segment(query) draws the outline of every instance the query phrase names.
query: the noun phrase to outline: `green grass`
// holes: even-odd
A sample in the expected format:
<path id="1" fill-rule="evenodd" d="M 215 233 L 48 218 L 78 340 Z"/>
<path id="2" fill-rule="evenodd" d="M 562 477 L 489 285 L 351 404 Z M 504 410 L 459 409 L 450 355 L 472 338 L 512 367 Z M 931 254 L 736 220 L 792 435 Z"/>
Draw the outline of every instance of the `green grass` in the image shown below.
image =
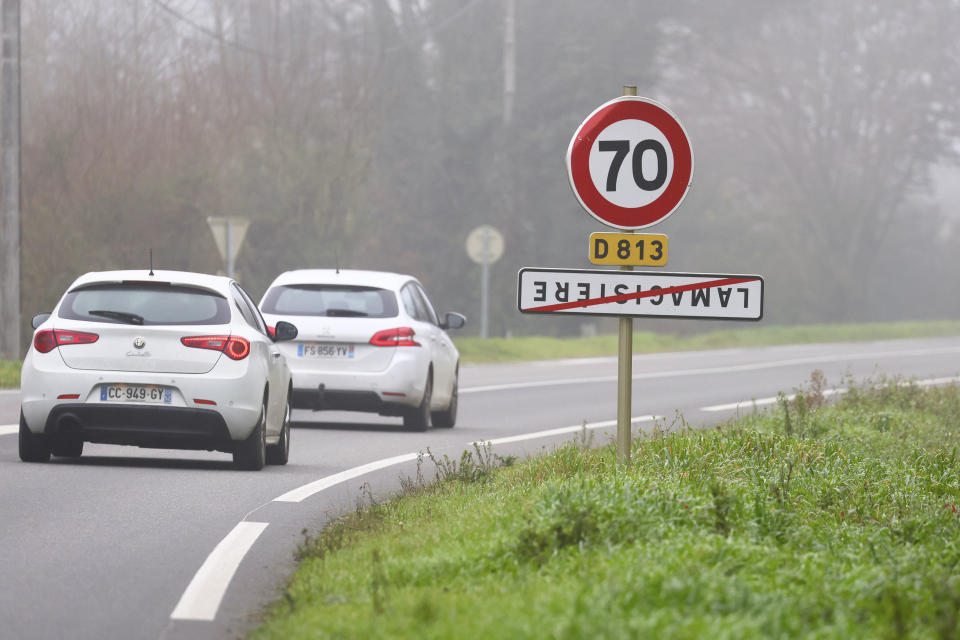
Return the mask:
<path id="1" fill-rule="evenodd" d="M 465 454 L 459 463 L 440 461 L 441 482 L 429 485 L 408 480 L 405 495 L 341 519 L 304 544 L 300 568 L 253 638 L 817 638 L 960 638 L 960 388 L 920 389 L 914 386 L 861 388 L 829 407 L 815 389 L 795 402 L 714 430 L 663 434 L 636 442 L 632 465 L 617 468 L 612 449 L 572 445 L 509 468 L 493 469 L 493 456 Z"/>
<path id="2" fill-rule="evenodd" d="M 17 361 L 0 360 L 0 388 L 14 388 L 19 387 L 20 381 L 20 375 L 21 363 Z"/>
<path id="3" fill-rule="evenodd" d="M 822 342 L 856 341 L 960 335 L 960 321 L 932 321 L 928 322 L 910 322 L 792 326 L 773 326 L 751 325 L 742 329 L 726 329 L 686 336 L 645 331 L 634 331 L 633 351 L 639 353 Z M 573 357 L 605 356 L 616 355 L 618 347 L 618 335 L 602 335 L 589 338 L 562 338 L 540 337 L 493 338 L 485 340 L 478 338 L 459 338 L 455 340 L 463 362 L 498 362 Z"/>

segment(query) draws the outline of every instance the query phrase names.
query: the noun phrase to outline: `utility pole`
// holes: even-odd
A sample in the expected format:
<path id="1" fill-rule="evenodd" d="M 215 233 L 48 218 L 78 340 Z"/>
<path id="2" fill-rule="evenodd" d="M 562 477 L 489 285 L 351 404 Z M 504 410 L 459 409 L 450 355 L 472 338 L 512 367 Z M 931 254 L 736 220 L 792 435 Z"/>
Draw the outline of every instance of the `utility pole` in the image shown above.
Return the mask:
<path id="1" fill-rule="evenodd" d="M 20 337 L 20 262 L 21 236 L 20 213 L 20 0 L 2 0 L 2 66 L 0 74 L 0 148 L 2 155 L 0 162 L 0 189 L 2 193 L 0 223 L 0 248 L 2 252 L 0 279 L 0 358 L 19 360 L 21 352 Z"/>
<path id="2" fill-rule="evenodd" d="M 508 127 L 512 121 L 516 80 L 516 56 L 515 23 L 516 0 L 505 0 L 506 4 L 505 19 L 504 52 L 504 99 L 503 124 Z"/>

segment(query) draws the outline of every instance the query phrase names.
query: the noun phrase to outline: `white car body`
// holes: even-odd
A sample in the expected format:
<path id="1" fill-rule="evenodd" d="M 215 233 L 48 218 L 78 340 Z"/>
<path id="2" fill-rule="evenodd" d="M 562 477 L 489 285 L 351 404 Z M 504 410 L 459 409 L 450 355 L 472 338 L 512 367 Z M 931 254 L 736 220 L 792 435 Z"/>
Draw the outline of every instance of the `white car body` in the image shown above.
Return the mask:
<path id="1" fill-rule="evenodd" d="M 242 443 L 249 442 L 255 429 L 263 423 L 265 461 L 284 464 L 289 443 L 289 392 L 292 374 L 254 304 L 233 279 L 187 272 L 138 270 L 87 273 L 72 283 L 47 319 L 37 316 L 35 336 L 21 368 L 21 458 L 43 460 L 44 445 L 56 455 L 78 455 L 84 442 L 232 452 L 236 461 Z M 145 315 L 138 319 L 121 316 L 138 310 Z M 250 466 L 237 461 L 242 468 L 262 468 L 255 459 Z"/>
<path id="2" fill-rule="evenodd" d="M 283 319 L 298 325 L 298 339 L 280 345 L 293 373 L 293 407 L 316 410 L 341 410 L 374 412 L 382 415 L 403 416 L 406 427 L 416 430 L 428 428 L 431 414 L 434 426 L 452 427 L 456 418 L 459 353 L 444 329 L 462 326 L 466 318 L 450 312 L 441 322 L 417 279 L 407 275 L 373 271 L 321 269 L 304 269 L 283 273 L 272 282 L 259 306 L 269 326 Z"/>

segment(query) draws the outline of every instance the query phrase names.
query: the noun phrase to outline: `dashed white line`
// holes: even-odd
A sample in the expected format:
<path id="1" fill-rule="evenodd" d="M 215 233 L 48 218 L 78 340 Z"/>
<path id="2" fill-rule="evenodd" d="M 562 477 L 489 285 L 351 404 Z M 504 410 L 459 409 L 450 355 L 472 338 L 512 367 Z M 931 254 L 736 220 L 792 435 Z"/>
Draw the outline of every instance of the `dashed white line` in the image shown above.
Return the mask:
<path id="1" fill-rule="evenodd" d="M 477 441 L 471 444 L 481 445 L 486 444 L 492 445 L 510 443 L 545 437 L 578 432 L 584 429 L 591 430 L 600 429 L 617 425 L 617 420 L 604 421 L 571 426 L 536 432 L 487 440 Z M 662 416 L 646 415 L 631 418 L 631 424 L 648 422 L 663 418 Z"/>
<path id="2" fill-rule="evenodd" d="M 13 434 L 18 433 L 19 429 L 19 425 L 15 424 L 8 425 L 0 425 L 0 436 L 5 435 L 9 435 Z"/>
<path id="3" fill-rule="evenodd" d="M 194 576 L 172 613 L 170 618 L 176 620 L 213 621 L 228 586 L 244 557 L 269 523 L 244 521 L 237 524 L 232 531 L 217 544 Z"/>

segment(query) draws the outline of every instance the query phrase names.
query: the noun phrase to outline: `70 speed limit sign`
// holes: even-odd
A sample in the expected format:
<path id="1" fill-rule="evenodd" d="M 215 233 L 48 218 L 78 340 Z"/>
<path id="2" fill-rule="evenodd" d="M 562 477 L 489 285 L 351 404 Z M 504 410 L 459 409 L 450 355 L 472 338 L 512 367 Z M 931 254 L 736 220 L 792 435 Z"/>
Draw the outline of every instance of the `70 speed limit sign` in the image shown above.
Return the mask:
<path id="1" fill-rule="evenodd" d="M 643 97 L 625 96 L 607 102 L 589 115 L 576 131 L 569 145 L 566 157 L 569 181 L 578 201 L 589 214 L 604 224 L 621 229 L 641 229 L 662 221 L 678 207 L 687 193 L 693 174 L 693 155 L 689 140 L 679 120 L 662 105 Z"/>

